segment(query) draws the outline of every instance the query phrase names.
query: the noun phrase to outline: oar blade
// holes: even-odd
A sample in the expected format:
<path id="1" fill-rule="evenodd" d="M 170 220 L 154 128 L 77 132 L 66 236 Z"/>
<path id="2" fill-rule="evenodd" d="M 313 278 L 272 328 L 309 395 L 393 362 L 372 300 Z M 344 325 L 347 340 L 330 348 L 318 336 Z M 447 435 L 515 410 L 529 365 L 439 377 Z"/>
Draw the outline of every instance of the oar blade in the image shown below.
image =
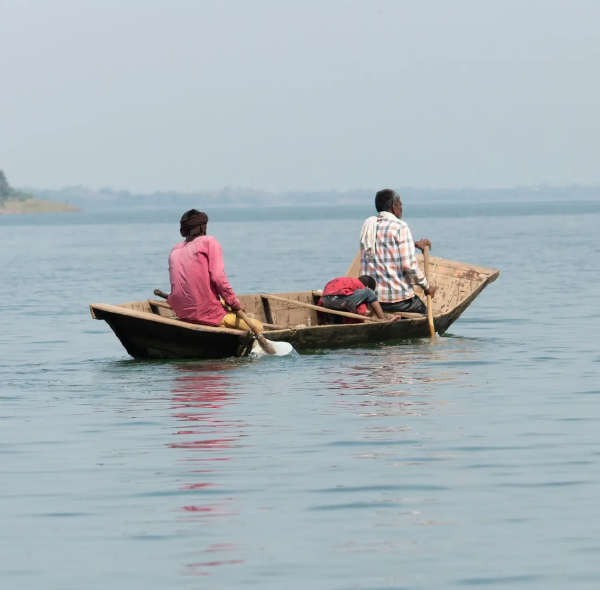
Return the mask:
<path id="1" fill-rule="evenodd" d="M 282 342 L 272 341 L 267 339 L 266 341 L 274 351 L 274 354 L 271 355 L 267 354 L 256 340 L 254 344 L 252 350 L 252 355 L 257 356 L 288 356 L 292 355 L 296 352 L 293 347 L 290 343 L 286 342 Z"/>

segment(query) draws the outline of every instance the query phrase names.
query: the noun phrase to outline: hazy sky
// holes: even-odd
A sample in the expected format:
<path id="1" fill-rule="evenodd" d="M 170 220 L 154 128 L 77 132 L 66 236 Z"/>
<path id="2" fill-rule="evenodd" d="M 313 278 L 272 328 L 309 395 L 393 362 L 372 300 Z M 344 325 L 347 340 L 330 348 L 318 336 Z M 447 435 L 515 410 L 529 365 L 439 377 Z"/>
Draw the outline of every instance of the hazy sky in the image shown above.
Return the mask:
<path id="1" fill-rule="evenodd" d="M 379 188 L 385 186 L 446 187 L 497 187 L 530 184 L 600 183 L 600 0 L 199 0 L 184 2 L 176 0 L 0 0 L 0 165 L 13 185 L 52 188 L 78 184 L 148 191 L 172 189 L 183 190 L 237 186 L 273 189 Z"/>

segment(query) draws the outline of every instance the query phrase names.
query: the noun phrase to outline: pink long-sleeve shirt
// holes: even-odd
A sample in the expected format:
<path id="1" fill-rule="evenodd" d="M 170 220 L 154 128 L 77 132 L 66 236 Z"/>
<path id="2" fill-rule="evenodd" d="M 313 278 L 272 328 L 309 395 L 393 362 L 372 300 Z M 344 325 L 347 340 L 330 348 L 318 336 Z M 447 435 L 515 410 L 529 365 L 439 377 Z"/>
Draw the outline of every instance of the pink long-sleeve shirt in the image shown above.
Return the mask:
<path id="1" fill-rule="evenodd" d="M 177 244 L 172 250 L 169 257 L 169 270 L 171 291 L 168 302 L 178 318 L 195 323 L 213 326 L 219 325 L 228 312 L 218 298 L 220 297 L 235 310 L 240 309 L 240 304 L 226 277 L 221 246 L 213 236 L 200 236 L 191 241 Z"/>

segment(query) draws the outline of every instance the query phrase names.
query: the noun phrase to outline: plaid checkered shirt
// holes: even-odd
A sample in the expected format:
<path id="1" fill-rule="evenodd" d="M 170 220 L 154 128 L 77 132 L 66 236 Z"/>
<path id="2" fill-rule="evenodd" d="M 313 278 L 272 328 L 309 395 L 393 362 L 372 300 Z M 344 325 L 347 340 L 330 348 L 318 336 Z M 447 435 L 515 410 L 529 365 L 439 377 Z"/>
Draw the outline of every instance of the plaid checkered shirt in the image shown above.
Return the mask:
<path id="1" fill-rule="evenodd" d="M 415 283 L 424 289 L 428 288 L 428 283 L 416 260 L 414 240 L 407 224 L 402 220 L 380 213 L 377 220 L 375 248 L 375 254 L 372 258 L 361 247 L 361 269 L 360 274 L 373 277 L 378 285 L 376 290 L 380 303 L 393 303 L 412 298 L 414 293 L 411 283 Z"/>

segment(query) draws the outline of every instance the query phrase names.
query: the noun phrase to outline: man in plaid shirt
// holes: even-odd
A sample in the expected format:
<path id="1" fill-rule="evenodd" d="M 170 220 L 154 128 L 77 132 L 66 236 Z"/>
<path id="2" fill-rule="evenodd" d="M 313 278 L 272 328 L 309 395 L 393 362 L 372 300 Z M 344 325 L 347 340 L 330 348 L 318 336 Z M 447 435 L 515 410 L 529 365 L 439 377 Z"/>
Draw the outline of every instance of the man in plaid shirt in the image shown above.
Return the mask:
<path id="1" fill-rule="evenodd" d="M 365 220 L 361 234 L 361 275 L 373 276 L 377 285 L 377 293 L 381 307 L 384 312 L 406 312 L 427 313 L 426 305 L 414 294 L 412 283 L 416 284 L 424 290 L 425 294 L 433 296 L 436 289 L 428 284 L 427 279 L 419 268 L 415 255 L 415 246 L 422 250 L 427 246 L 431 247 L 429 240 L 414 241 L 408 226 L 402 219 L 402 204 L 399 194 L 386 188 L 376 193 L 375 204 L 379 215 Z"/>

